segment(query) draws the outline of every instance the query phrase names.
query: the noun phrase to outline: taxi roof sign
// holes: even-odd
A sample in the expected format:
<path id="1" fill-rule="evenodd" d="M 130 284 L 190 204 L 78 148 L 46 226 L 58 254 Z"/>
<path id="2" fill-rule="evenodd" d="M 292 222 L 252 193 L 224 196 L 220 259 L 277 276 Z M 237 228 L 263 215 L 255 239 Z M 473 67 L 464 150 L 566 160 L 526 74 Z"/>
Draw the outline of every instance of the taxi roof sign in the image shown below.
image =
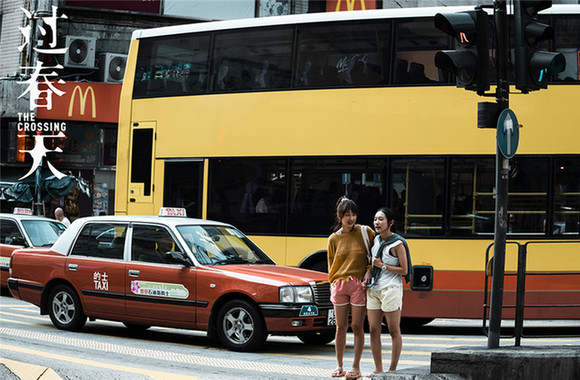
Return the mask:
<path id="1" fill-rule="evenodd" d="M 15 208 L 14 207 L 13 214 L 24 215 L 32 215 L 32 209 L 28 208 L 17 208 L 19 207 Z"/>
<path id="2" fill-rule="evenodd" d="M 183 217 L 187 217 L 186 210 L 185 208 L 184 208 L 183 208 L 161 207 L 163 208 L 160 208 L 159 216 L 172 216 Z"/>

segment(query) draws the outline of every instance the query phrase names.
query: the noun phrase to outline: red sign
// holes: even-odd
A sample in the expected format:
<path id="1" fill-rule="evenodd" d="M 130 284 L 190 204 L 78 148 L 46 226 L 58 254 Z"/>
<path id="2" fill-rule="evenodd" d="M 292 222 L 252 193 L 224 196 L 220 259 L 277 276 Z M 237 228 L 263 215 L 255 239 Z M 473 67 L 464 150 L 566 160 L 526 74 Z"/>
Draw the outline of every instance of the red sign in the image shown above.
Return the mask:
<path id="1" fill-rule="evenodd" d="M 66 5 L 71 6 L 92 8 L 114 10 L 130 11 L 151 13 L 158 14 L 160 13 L 161 4 L 161 0 L 98 0 L 100 1 L 92 0 L 66 0 Z"/>
<path id="2" fill-rule="evenodd" d="M 118 123 L 119 113 L 119 105 L 121 89 L 121 84 L 102 83 L 92 82 L 67 82 L 63 85 L 52 81 L 52 85 L 64 93 L 62 96 L 52 95 L 52 110 L 45 107 L 37 107 L 37 119 L 50 119 L 103 122 Z M 47 86 L 41 83 L 38 87 L 42 90 L 46 90 Z"/>
<path id="3" fill-rule="evenodd" d="M 359 10 L 365 10 L 376 9 L 376 0 L 327 0 L 326 4 L 326 8 L 327 12 L 331 12 Z"/>

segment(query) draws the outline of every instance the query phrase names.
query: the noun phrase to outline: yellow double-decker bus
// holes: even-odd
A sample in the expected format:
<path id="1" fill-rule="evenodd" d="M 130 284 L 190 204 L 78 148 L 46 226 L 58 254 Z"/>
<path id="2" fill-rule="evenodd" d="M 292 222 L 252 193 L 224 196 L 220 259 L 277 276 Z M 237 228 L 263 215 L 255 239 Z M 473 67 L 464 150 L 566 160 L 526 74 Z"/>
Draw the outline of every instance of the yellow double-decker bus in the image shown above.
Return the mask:
<path id="1" fill-rule="evenodd" d="M 279 264 L 326 271 L 326 243 L 336 213 L 335 202 L 343 194 L 356 201 L 360 209 L 358 223 L 371 225 L 375 209 L 386 205 L 395 211 L 397 231 L 408 239 L 416 274 L 411 287 L 405 287 L 403 316 L 425 321 L 438 317 L 481 318 L 486 248 L 493 242 L 495 191 L 495 129 L 477 129 L 477 102 L 485 100 L 473 92 L 455 88 L 455 79 L 433 65 L 436 51 L 453 48 L 455 41 L 433 26 L 436 12 L 455 12 L 469 9 L 450 7 L 327 13 L 202 23 L 135 31 L 132 40 L 121 97 L 115 210 L 117 214 L 155 214 L 162 206 L 185 207 L 189 216 L 228 221 L 246 232 Z M 522 125 L 517 155 L 509 161 L 508 240 L 522 241 L 565 241 L 571 244 L 529 244 L 528 272 L 551 272 L 550 276 L 531 276 L 527 283 L 527 301 L 580 304 L 580 265 L 580 247 L 570 242 L 580 237 L 580 126 L 579 87 L 580 6 L 554 6 L 541 15 L 554 28 L 556 37 L 547 48 L 563 53 L 567 61 L 566 70 L 550 80 L 548 89 L 524 95 L 512 88 L 510 104 Z M 526 318 L 578 318 L 578 308 L 547 308 L 526 309 Z M 508 244 L 506 271 L 515 271 L 515 254 Z M 506 303 L 513 299 L 514 283 L 506 279 Z"/>

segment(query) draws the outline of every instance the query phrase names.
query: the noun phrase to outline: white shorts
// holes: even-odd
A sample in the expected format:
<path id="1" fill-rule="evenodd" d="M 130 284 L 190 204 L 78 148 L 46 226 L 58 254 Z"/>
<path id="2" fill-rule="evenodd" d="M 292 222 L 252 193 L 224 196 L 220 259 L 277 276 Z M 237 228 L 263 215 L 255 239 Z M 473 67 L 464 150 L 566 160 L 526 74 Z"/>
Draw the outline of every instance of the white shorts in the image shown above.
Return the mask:
<path id="1" fill-rule="evenodd" d="M 384 312 L 392 312 L 402 308 L 403 289 L 402 286 L 386 286 L 388 287 L 379 290 L 375 290 L 371 288 L 367 290 L 367 310 L 378 310 L 380 309 Z"/>

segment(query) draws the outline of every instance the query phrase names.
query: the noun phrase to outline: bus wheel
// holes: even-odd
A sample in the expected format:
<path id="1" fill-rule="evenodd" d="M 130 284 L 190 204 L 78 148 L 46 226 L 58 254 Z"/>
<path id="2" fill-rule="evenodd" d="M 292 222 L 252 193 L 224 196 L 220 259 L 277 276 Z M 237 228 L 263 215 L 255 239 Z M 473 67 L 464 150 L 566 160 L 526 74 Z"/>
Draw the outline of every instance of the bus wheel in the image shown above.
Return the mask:
<path id="1" fill-rule="evenodd" d="M 435 319 L 433 318 L 417 318 L 407 317 L 401 319 L 401 326 L 402 328 L 413 329 L 419 328 L 433 321 Z"/>
<path id="2" fill-rule="evenodd" d="M 329 272 L 328 271 L 328 263 L 325 261 L 318 261 L 307 267 L 304 268 L 308 269 L 325 273 Z"/>
<path id="3" fill-rule="evenodd" d="M 305 333 L 299 334 L 298 337 L 303 343 L 313 345 L 325 345 L 331 342 L 335 339 L 335 329 L 330 331 L 321 331 Z"/>
<path id="4" fill-rule="evenodd" d="M 261 315 L 254 305 L 244 300 L 233 300 L 226 303 L 221 309 L 218 315 L 217 324 L 218 335 L 220 340 L 223 345 L 232 350 L 239 351 L 252 351 L 259 347 L 265 342 L 267 335 L 265 324 Z"/>
<path id="5" fill-rule="evenodd" d="M 82 309 L 82 306 L 80 300 L 75 291 L 68 286 L 64 285 L 58 285 L 50 292 L 49 299 L 49 311 L 50 319 L 57 328 L 69 331 L 78 331 L 84 326 L 87 318 Z"/>

